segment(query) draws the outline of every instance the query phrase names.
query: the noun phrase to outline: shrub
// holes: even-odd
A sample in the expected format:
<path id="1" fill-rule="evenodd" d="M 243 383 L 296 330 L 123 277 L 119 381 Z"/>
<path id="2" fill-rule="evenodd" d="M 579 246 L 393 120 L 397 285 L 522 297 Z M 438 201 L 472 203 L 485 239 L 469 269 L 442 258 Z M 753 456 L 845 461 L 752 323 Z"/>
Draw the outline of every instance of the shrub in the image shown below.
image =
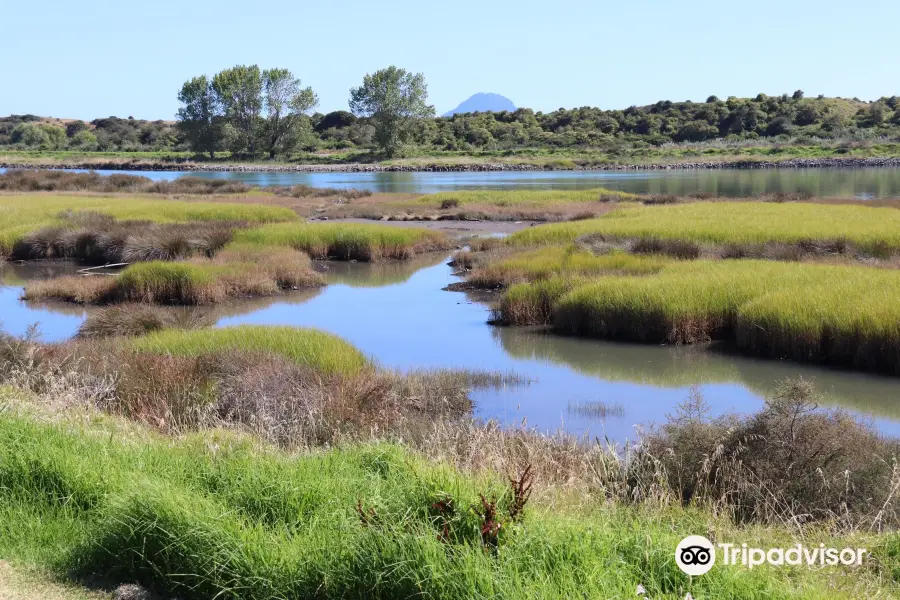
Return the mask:
<path id="1" fill-rule="evenodd" d="M 739 522 L 771 522 L 789 519 L 798 524 L 808 521 L 842 521 L 851 526 L 859 526 L 848 515 L 865 516 L 870 525 L 880 526 L 883 519 L 893 521 L 898 515 L 883 513 L 883 504 L 872 499 L 884 497 L 892 479 L 892 461 L 898 449 L 896 442 L 885 441 L 874 431 L 843 412 L 818 409 L 821 401 L 809 382 L 800 379 L 783 382 L 761 411 L 749 416 L 728 415 L 712 419 L 708 405 L 696 393 L 661 429 L 647 439 L 647 452 L 661 459 L 671 487 L 676 489 L 684 504 L 710 502 L 726 510 Z"/>

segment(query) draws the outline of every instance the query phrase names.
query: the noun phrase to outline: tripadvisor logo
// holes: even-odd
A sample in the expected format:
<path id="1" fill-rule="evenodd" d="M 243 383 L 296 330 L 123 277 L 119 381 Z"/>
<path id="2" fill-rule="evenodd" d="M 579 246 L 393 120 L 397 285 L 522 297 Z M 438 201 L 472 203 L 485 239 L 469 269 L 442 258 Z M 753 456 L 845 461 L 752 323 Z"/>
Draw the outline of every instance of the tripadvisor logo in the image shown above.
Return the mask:
<path id="1" fill-rule="evenodd" d="M 708 572 L 715 564 L 715 552 L 713 544 L 707 538 L 702 536 L 693 535 L 685 538 L 680 542 L 676 548 L 675 555 L 676 562 L 678 566 L 684 573 L 694 576 L 702 575 Z"/>
<path id="2" fill-rule="evenodd" d="M 706 537 L 693 535 L 685 538 L 677 545 L 675 552 L 676 563 L 683 572 L 691 576 L 704 575 L 716 564 L 716 546 L 719 550 L 722 565 L 742 565 L 750 569 L 765 564 L 776 566 L 799 566 L 818 567 L 844 565 L 861 565 L 867 553 L 866 548 L 828 548 L 823 544 L 809 549 L 800 544 L 787 548 L 776 548 L 764 549 L 750 547 L 746 544 L 720 543 L 715 546 Z"/>

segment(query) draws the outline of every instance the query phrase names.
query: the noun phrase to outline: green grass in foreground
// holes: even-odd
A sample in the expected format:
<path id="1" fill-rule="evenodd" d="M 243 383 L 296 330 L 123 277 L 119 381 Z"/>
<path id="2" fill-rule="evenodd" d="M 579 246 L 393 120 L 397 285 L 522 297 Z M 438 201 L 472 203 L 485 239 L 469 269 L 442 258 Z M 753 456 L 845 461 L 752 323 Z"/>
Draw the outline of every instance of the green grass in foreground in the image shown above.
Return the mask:
<path id="1" fill-rule="evenodd" d="M 855 534 L 836 539 L 821 531 L 807 530 L 804 543 L 869 548 L 873 555 L 864 569 L 787 567 L 750 569 L 717 565 L 709 574 L 691 580 L 674 565 L 674 547 L 683 536 L 714 531 L 716 538 L 767 548 L 796 544 L 787 528 L 737 527 L 704 511 L 675 508 L 628 508 L 612 504 L 528 506 L 522 520 L 502 528 L 496 552 L 483 548 L 479 519 L 468 507 L 479 503 L 478 493 L 497 498 L 501 514 L 511 502 L 502 477 L 469 477 L 390 445 L 361 445 L 292 457 L 228 432 L 207 432 L 172 440 L 108 418 L 37 420 L 16 409 L 0 414 L 0 558 L 48 570 L 59 575 L 101 576 L 109 583 L 138 582 L 184 600 L 310 598 L 435 599 L 506 598 L 633 598 L 639 584 L 652 599 L 683 599 L 688 591 L 696 598 L 759 599 L 870 597 L 891 592 L 900 541 L 893 535 Z M 445 523 L 432 505 L 449 500 L 456 509 Z M 359 503 L 367 517 L 364 522 L 355 508 Z"/>
<path id="2" fill-rule="evenodd" d="M 353 346 L 341 338 L 332 334 L 313 329 L 284 326 L 254 326 L 245 325 L 225 328 L 190 330 L 164 330 L 133 340 L 135 350 L 178 356 L 196 356 L 234 350 L 257 352 L 272 352 L 283 356 L 299 365 L 330 374 L 354 375 L 370 364 L 365 356 Z"/>
<path id="3" fill-rule="evenodd" d="M 442 192 L 423 196 L 416 201 L 431 206 L 440 206 L 444 204 L 459 205 L 476 204 L 506 206 L 528 205 L 543 206 L 558 204 L 573 204 L 617 200 L 637 200 L 639 195 L 602 188 L 595 188 L 586 190 L 568 190 L 560 189 L 544 190 L 540 189 L 532 190 L 486 190 L 454 191 Z"/>
<path id="4" fill-rule="evenodd" d="M 854 205 L 825 205 L 802 203 L 718 202 L 696 202 L 676 205 L 624 207 L 596 219 L 545 225 L 526 229 L 509 236 L 507 243 L 516 246 L 543 244 L 566 244 L 583 235 L 599 235 L 609 239 L 647 239 L 678 240 L 702 244 L 749 244 L 754 245 L 776 242 L 793 244 L 811 241 L 846 241 L 867 253 L 878 256 L 900 251 L 900 211 L 892 208 L 877 208 Z"/>
<path id="5" fill-rule="evenodd" d="M 336 258 L 346 260 L 374 261 L 381 259 L 408 259 L 417 253 L 450 248 L 450 242 L 443 233 L 421 228 L 410 228 L 373 224 L 327 223 L 278 223 L 236 232 L 233 242 L 279 246 L 287 246 L 304 251 L 314 258 Z"/>
<path id="6" fill-rule="evenodd" d="M 198 221 L 245 221 L 251 223 L 267 223 L 283 221 L 296 221 L 300 218 L 289 208 L 257 204 L 190 202 L 137 198 L 70 196 L 57 196 L 34 194 L 18 195 L 0 196 L 0 254 L 8 253 L 12 246 L 26 234 L 44 227 L 64 224 L 61 214 L 70 211 L 92 211 L 109 215 L 119 220 L 147 220 L 160 223 L 172 223 Z"/>
<path id="7" fill-rule="evenodd" d="M 839 266 L 767 261 L 710 261 L 674 262 L 655 275 L 640 277 L 607 276 L 581 286 L 557 300 L 553 316 L 554 326 L 560 331 L 606 338 L 651 342 L 688 343 L 710 339 L 734 339 L 745 351 L 770 356 L 831 363 L 900 374 L 900 306 L 893 299 L 900 295 L 900 271 L 856 266 Z"/>

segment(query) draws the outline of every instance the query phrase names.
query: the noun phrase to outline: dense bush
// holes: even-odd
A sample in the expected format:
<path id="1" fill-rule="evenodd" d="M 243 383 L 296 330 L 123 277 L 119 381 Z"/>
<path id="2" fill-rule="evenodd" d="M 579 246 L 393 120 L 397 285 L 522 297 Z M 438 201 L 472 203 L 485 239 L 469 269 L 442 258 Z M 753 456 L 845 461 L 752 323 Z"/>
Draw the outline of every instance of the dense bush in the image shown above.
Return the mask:
<path id="1" fill-rule="evenodd" d="M 87 151 L 140 151 L 189 150 L 173 123 L 160 120 L 154 121 L 137 120 L 131 117 L 124 119 L 117 117 L 98 119 L 88 122 L 75 120 L 62 125 L 57 122 L 32 115 L 12 115 L 0 119 L 0 146 L 12 146 L 17 149 L 28 150 L 62 150 L 69 149 Z"/>
<path id="2" fill-rule="evenodd" d="M 528 149 L 592 148 L 615 154 L 626 147 L 640 149 L 672 143 L 694 143 L 722 140 L 729 143 L 788 135 L 812 141 L 818 139 L 845 139 L 900 138 L 900 111 L 896 96 L 871 102 L 838 98 L 805 98 L 800 90 L 791 94 L 745 98 L 709 96 L 704 103 L 662 101 L 644 107 L 633 106 L 623 110 L 604 110 L 590 106 L 544 113 L 522 108 L 510 112 L 472 113 L 421 120 L 415 129 L 414 143 L 424 150 L 465 152 L 480 151 L 513 151 Z M 33 115 L 15 115 L 0 119 L 0 144 L 23 149 L 64 149 L 116 151 L 156 150 L 195 150 L 171 122 L 112 117 L 86 122 L 74 121 L 65 125 L 65 129 Z M 309 118 L 310 135 L 296 146 L 302 150 L 372 148 L 374 128 L 370 120 L 340 109 L 326 114 L 316 113 Z"/>

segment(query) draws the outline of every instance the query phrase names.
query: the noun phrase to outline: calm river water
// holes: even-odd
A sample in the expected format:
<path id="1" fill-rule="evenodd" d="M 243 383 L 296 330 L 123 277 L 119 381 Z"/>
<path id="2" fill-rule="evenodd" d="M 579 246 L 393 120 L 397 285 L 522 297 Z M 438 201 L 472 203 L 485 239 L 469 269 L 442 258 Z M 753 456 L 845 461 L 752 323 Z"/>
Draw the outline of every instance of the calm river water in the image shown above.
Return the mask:
<path id="1" fill-rule="evenodd" d="M 616 171 L 485 172 L 467 172 L 359 173 L 243 172 L 97 171 L 104 174 L 126 173 L 148 177 L 155 180 L 167 180 L 187 175 L 199 177 L 237 180 L 258 185 L 291 185 L 302 184 L 319 187 L 366 189 L 376 192 L 425 193 L 462 189 L 500 189 L 533 188 L 578 189 L 602 187 L 636 193 L 656 193 L 682 195 L 697 192 L 711 192 L 726 197 L 744 197 L 777 192 L 803 192 L 822 197 L 854 197 L 866 199 L 900 197 L 900 168 L 870 168 L 864 169 L 812 168 L 806 169 Z"/>
<path id="2" fill-rule="evenodd" d="M 408 263 L 363 264 L 329 263 L 329 286 L 321 290 L 217 306 L 217 326 L 244 324 L 282 324 L 317 327 L 341 335 L 383 365 L 400 369 L 423 367 L 453 367 L 497 370 L 521 374 L 534 380 L 530 385 L 475 392 L 476 415 L 512 425 L 524 424 L 546 430 L 559 429 L 621 441 L 635 438 L 635 426 L 658 423 L 688 396 L 691 385 L 698 384 L 715 413 L 756 410 L 780 379 L 800 375 L 814 380 L 824 396 L 824 402 L 869 417 L 882 432 L 900 436 L 900 379 L 804 366 L 793 363 L 752 359 L 713 349 L 635 345 L 558 337 L 533 329 L 491 327 L 487 323 L 490 306 L 474 296 L 440 289 L 455 280 L 445 255 L 422 257 Z M 62 340 L 74 334 L 88 312 L 73 305 L 31 305 L 18 300 L 26 280 L 72 272 L 74 265 L 0 265 L 0 314 L 5 330 L 22 335 L 28 326 L 37 322 L 46 342 Z M 603 418 L 589 409 L 598 402 L 615 409 Z"/>

